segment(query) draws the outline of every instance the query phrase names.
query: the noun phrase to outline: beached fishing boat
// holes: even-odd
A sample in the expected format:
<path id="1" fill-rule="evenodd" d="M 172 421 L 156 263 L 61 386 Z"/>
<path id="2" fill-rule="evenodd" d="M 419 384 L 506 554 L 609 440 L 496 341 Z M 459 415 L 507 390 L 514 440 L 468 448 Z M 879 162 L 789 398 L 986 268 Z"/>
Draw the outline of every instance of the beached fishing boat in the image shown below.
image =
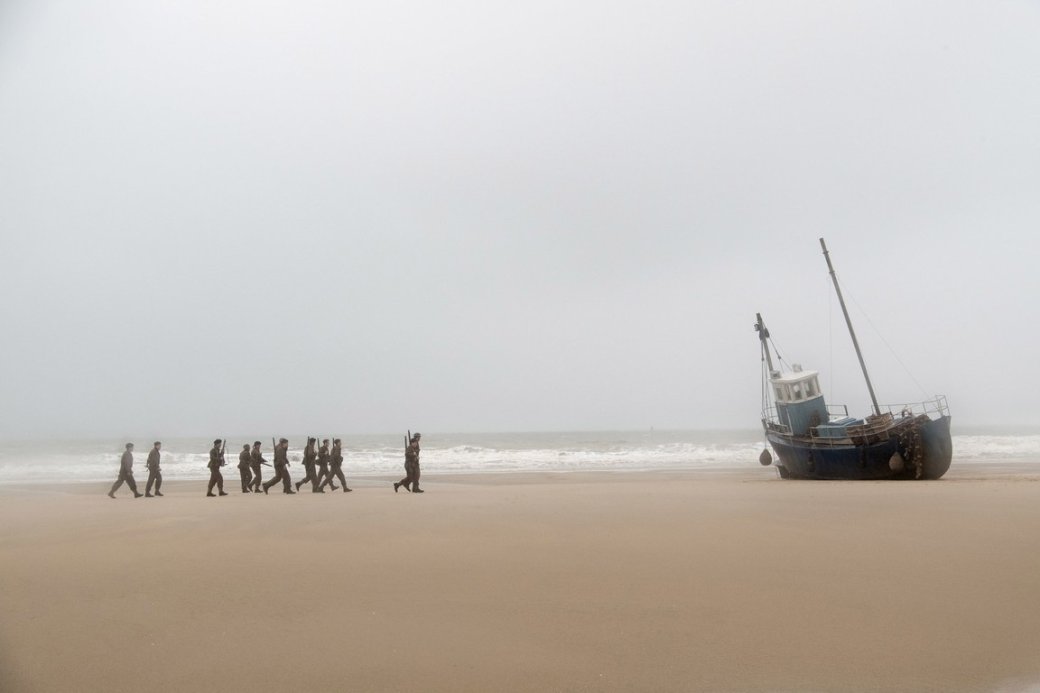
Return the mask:
<path id="1" fill-rule="evenodd" d="M 769 331 L 759 313 L 755 326 L 761 342 L 763 369 L 763 401 L 762 422 L 766 439 L 778 458 L 775 463 L 781 478 L 810 479 L 939 479 L 949 469 L 952 457 L 950 418 L 946 399 L 943 395 L 922 403 L 883 406 L 878 404 L 825 243 L 821 237 L 820 243 L 863 373 L 873 406 L 871 414 L 863 418 L 851 417 L 845 405 L 827 405 L 819 385 L 818 373 L 793 365 L 788 373 L 774 368 Z M 759 458 L 763 465 L 773 464 L 773 459 L 767 447 Z"/>

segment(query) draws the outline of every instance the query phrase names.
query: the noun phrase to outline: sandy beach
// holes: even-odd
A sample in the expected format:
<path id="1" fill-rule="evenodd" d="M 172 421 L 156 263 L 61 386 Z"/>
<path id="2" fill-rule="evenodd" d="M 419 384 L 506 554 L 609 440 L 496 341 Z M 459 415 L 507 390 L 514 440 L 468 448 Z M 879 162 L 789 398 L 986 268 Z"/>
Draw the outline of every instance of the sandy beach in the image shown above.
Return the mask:
<path id="1" fill-rule="evenodd" d="M 26 486 L 0 488 L 0 690 L 6 691 L 495 691 L 804 691 L 808 690 L 1021 691 L 1040 686 L 1040 465 L 956 467 L 939 482 L 779 482 L 771 469 L 724 472 L 438 476 L 427 471 L 425 495 L 394 494 L 388 479 L 352 479 L 352 494 L 204 497 L 204 483 L 167 483 L 164 498 L 133 500 L 125 486 L 115 502 L 106 497 L 107 483 L 66 488 Z"/>

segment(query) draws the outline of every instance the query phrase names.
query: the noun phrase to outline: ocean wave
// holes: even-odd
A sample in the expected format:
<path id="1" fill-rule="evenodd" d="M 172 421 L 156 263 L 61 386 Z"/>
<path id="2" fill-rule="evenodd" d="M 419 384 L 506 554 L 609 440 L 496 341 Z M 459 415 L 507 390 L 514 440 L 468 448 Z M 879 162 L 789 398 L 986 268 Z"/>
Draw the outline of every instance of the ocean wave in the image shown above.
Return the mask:
<path id="1" fill-rule="evenodd" d="M 705 468 L 742 468 L 755 467 L 764 442 L 753 433 L 724 436 L 706 433 L 686 432 L 665 434 L 485 434 L 468 437 L 457 435 L 439 445 L 435 442 L 423 447 L 422 462 L 425 474 L 453 474 L 476 473 L 681 470 Z M 0 445 L 0 483 L 46 483 L 115 481 L 121 455 L 119 444 L 69 441 L 56 447 L 36 444 Z M 1040 460 L 1040 435 L 962 435 L 953 437 L 954 463 Z M 346 441 L 344 471 L 348 477 L 391 476 L 401 473 L 403 465 L 403 445 L 369 436 L 358 441 Z M 208 441 L 186 440 L 164 444 L 161 462 L 164 480 L 201 480 L 208 477 Z M 229 446 L 228 463 L 223 472 L 230 482 L 237 479 L 237 450 Z M 144 463 L 148 451 L 135 451 L 135 476 L 140 480 L 148 478 Z M 290 450 L 291 474 L 296 479 L 302 474 L 300 450 Z"/>

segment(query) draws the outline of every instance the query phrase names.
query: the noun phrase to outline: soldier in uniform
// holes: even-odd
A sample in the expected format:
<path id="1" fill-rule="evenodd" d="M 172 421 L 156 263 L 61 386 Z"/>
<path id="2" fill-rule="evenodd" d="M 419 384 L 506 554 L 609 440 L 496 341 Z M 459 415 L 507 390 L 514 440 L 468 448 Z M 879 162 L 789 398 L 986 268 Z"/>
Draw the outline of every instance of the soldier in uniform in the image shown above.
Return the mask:
<path id="1" fill-rule="evenodd" d="M 162 480 L 160 465 L 160 454 L 161 442 L 157 441 L 153 443 L 153 448 L 149 453 L 146 464 L 149 473 L 146 485 L 145 497 L 153 497 L 152 490 L 154 484 L 155 491 L 154 496 L 162 497 L 164 495 L 160 491 Z"/>
<path id="2" fill-rule="evenodd" d="M 208 466 L 211 472 L 207 490 L 207 497 L 214 497 L 216 494 L 211 493 L 215 485 L 218 489 L 220 497 L 229 495 L 223 491 L 223 478 L 219 468 L 225 464 L 224 457 L 224 453 L 222 449 L 222 440 L 216 439 L 212 448 L 209 453 L 209 461 Z"/>
<path id="3" fill-rule="evenodd" d="M 318 481 L 315 468 L 317 456 L 315 450 L 316 438 L 308 437 L 306 445 L 303 452 L 303 464 L 305 471 L 305 477 L 295 485 L 297 493 L 301 486 L 309 481 L 312 485 L 312 492 L 317 492 L 318 488 Z"/>
<path id="4" fill-rule="evenodd" d="M 420 470 L 419 463 L 419 457 L 420 449 L 419 442 L 421 437 L 421 433 L 415 433 L 412 437 L 406 449 L 405 467 L 406 477 L 400 481 L 394 483 L 395 494 L 401 486 L 407 490 L 416 493 L 424 493 L 419 487 Z"/>
<path id="5" fill-rule="evenodd" d="M 287 468 L 289 463 L 287 455 L 288 443 L 288 439 L 282 438 L 274 450 L 274 468 L 275 476 L 270 480 L 262 485 L 264 493 L 267 494 L 270 488 L 281 480 L 283 486 L 283 492 L 290 495 L 295 493 L 292 489 L 292 482 Z"/>
<path id="6" fill-rule="evenodd" d="M 250 470 L 250 448 L 249 444 L 244 444 L 242 451 L 240 452 L 238 468 L 240 473 L 242 493 L 247 493 L 251 492 L 250 486 L 252 478 Z"/>
<path id="7" fill-rule="evenodd" d="M 323 493 L 326 482 L 332 483 L 329 474 L 329 439 L 323 439 L 322 444 L 317 452 L 317 470 L 316 477 L 318 486 L 316 490 Z M 338 490 L 338 487 L 333 486 L 332 490 Z"/>
<path id="8" fill-rule="evenodd" d="M 133 492 L 135 499 L 144 495 L 138 492 L 132 469 L 133 465 L 133 443 L 127 443 L 121 458 L 119 476 L 108 494 L 110 498 L 115 498 L 115 491 L 119 489 L 125 481 Z"/>
<path id="9" fill-rule="evenodd" d="M 339 478 L 344 492 L 350 492 L 353 490 L 347 486 L 342 469 L 343 458 L 341 448 L 341 440 L 337 438 L 333 442 L 330 461 L 331 468 L 325 479 L 322 483 L 321 488 L 329 484 L 333 490 L 339 490 L 334 484 L 334 478 Z"/>
<path id="10" fill-rule="evenodd" d="M 261 465 L 268 464 L 262 455 L 261 446 L 261 441 L 255 441 L 252 449 L 250 453 L 250 462 L 252 477 L 250 485 L 252 492 L 260 493 L 262 476 L 261 473 Z"/>

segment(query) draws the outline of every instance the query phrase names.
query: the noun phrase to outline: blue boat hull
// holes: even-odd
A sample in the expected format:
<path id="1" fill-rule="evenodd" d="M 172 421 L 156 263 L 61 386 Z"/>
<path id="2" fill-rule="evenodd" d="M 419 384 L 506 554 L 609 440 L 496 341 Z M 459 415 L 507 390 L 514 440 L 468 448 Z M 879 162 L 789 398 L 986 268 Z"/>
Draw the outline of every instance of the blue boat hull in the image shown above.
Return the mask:
<path id="1" fill-rule="evenodd" d="M 923 422 L 916 426 L 918 437 L 912 438 L 892 431 L 889 436 L 875 442 L 855 445 L 851 440 L 831 441 L 786 435 L 767 429 L 766 435 L 778 458 L 776 464 L 782 478 L 846 480 L 923 479 L 938 479 L 948 471 L 952 460 L 952 448 L 949 416 Z M 890 463 L 897 452 L 905 463 L 901 466 Z"/>

